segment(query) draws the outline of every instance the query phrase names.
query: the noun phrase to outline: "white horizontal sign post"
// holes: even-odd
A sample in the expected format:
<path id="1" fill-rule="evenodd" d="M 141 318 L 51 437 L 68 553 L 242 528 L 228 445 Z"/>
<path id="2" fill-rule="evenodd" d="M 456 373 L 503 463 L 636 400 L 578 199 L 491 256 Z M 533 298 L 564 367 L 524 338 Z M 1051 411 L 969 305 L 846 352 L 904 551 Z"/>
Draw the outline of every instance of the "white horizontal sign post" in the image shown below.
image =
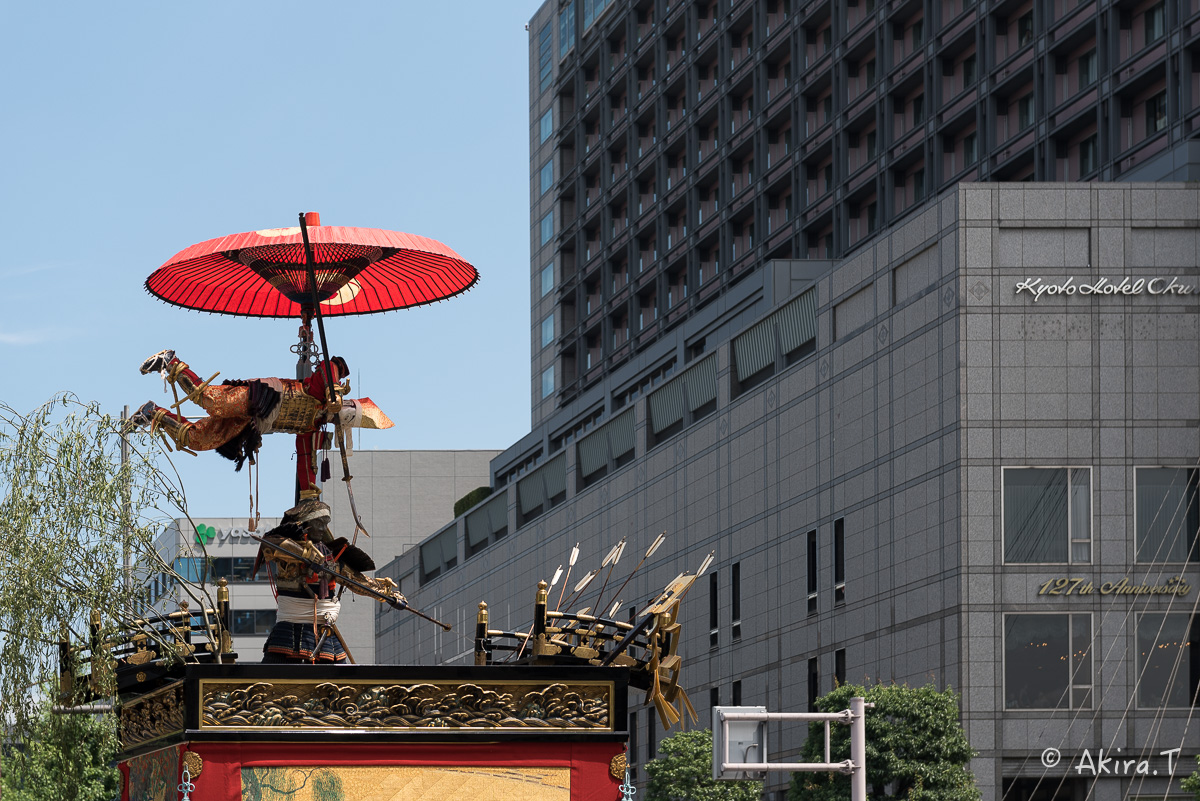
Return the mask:
<path id="1" fill-rule="evenodd" d="M 874 706 L 861 697 L 853 697 L 849 709 L 833 713 L 770 713 L 763 707 L 713 707 L 713 778 L 719 780 L 737 780 L 768 772 L 840 772 L 851 776 L 852 801 L 866 801 L 865 744 L 865 710 Z M 772 721 L 825 722 L 825 761 L 820 763 L 802 762 L 767 762 L 766 723 Z M 850 726 L 851 759 L 834 763 L 830 755 L 830 722 Z"/>

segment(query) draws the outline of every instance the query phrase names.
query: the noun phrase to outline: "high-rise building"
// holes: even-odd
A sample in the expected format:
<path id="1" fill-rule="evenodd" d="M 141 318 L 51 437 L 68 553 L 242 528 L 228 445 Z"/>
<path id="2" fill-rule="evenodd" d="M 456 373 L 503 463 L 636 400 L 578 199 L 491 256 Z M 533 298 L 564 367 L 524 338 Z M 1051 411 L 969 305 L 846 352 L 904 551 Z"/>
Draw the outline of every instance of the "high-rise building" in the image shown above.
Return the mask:
<path id="1" fill-rule="evenodd" d="M 1200 3 L 1195 0 L 1124 2 L 925 0 L 885 3 L 868 0 L 550 0 L 530 20 L 532 402 L 534 427 L 549 426 L 543 447 L 587 425 L 600 405 L 612 409 L 704 348 L 706 336 L 679 330 L 691 318 L 717 319 L 739 277 L 770 260 L 840 258 L 950 185 L 964 181 L 1200 180 Z M 528 454 L 517 454 L 500 472 L 519 470 Z"/>
<path id="2" fill-rule="evenodd" d="M 665 529 L 669 541 L 623 591 L 626 611 L 714 550 L 716 562 L 682 607 L 684 683 L 705 724 L 710 706 L 735 702 L 800 712 L 839 681 L 933 683 L 960 691 L 963 727 L 979 755 L 971 766 L 987 801 L 1112 799 L 1178 792 L 1192 711 L 1200 688 L 1200 494 L 1200 187 L 1175 181 L 1200 178 L 1200 3 L 785 2 L 552 0 L 530 22 L 533 430 L 491 462 L 494 493 L 386 567 L 419 607 L 468 628 L 478 602 L 487 600 L 494 629 L 528 626 L 535 587 L 582 541 L 581 570 L 592 569 L 623 535 L 639 550 Z M 379 661 L 470 661 L 470 641 L 392 613 L 377 616 Z M 644 765 L 663 733 L 651 709 L 631 711 L 631 765 Z M 772 724 L 768 740 L 773 757 L 795 757 L 807 733 L 802 725 Z M 1105 775 L 1097 761 L 1118 752 L 1133 765 Z M 787 779 L 771 776 L 767 790 L 781 800 Z M 606 608 L 615 599 L 586 596 L 579 605 Z"/>

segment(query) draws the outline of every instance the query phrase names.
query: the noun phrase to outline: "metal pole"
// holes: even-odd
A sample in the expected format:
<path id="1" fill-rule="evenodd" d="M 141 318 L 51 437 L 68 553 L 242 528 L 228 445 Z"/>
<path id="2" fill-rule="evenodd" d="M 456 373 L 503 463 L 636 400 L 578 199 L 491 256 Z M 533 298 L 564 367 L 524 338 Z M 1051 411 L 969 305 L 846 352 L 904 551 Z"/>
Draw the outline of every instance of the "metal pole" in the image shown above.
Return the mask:
<path id="1" fill-rule="evenodd" d="M 851 776 L 851 801 L 867 801 L 866 760 L 865 699 L 861 697 L 853 697 L 850 702 L 850 709 L 852 716 L 850 724 L 850 759 L 854 766 L 854 770 Z"/>
<path id="2" fill-rule="evenodd" d="M 123 571 L 124 587 L 127 599 L 132 590 L 132 574 L 129 519 L 131 512 L 131 501 L 129 495 L 128 487 L 125 488 L 123 502 L 124 520 L 125 524 L 123 534 Z M 127 422 L 129 418 L 129 406 L 125 404 L 121 418 L 122 422 L 121 435 L 121 467 L 124 474 L 128 464 L 130 453 L 127 430 Z"/>

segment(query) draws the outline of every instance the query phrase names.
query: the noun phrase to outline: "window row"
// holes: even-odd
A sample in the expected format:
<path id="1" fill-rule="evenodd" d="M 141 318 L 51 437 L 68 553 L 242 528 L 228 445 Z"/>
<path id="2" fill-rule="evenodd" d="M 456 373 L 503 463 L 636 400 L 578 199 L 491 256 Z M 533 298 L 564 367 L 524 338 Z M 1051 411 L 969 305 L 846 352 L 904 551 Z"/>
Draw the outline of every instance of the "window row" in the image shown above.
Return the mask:
<path id="1" fill-rule="evenodd" d="M 1092 504 L 1092 470 L 1087 467 L 1068 467 L 1056 468 L 1025 467 L 1003 469 L 1003 523 L 1004 561 L 1009 564 L 1087 564 L 1092 561 L 1093 541 Z M 1200 504 L 1198 500 L 1198 468 L 1140 467 L 1134 470 L 1134 527 L 1135 561 L 1140 564 L 1200 562 Z"/>
<path id="2" fill-rule="evenodd" d="M 1093 626 L 1091 613 L 1004 614 L 1004 696 L 1006 709 L 1093 709 L 1097 697 L 1113 696 L 1110 688 L 1096 687 Z M 1136 661 L 1130 661 L 1128 681 L 1138 709 L 1190 708 L 1197 694 L 1200 671 L 1200 618 L 1189 613 L 1143 612 L 1135 617 Z"/>

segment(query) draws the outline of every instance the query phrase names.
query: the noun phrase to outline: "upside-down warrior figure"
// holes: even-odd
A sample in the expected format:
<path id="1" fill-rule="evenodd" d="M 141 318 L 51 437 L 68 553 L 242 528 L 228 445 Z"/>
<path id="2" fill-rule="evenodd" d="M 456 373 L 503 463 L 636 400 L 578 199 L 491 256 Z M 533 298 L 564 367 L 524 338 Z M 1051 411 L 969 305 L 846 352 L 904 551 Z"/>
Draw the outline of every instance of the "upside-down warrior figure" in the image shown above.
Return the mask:
<path id="1" fill-rule="evenodd" d="M 362 574 L 376 568 L 371 557 L 342 538 L 334 539 L 329 529 L 330 507 L 322 502 L 308 497 L 286 512 L 280 525 L 266 534 L 262 539 L 278 548 L 261 546 L 253 570 L 255 576 L 264 563 L 277 594 L 278 616 L 264 647 L 263 663 L 339 663 L 347 661 L 348 656 L 335 626 L 341 604 L 337 599 L 338 577 L 318 572 L 292 554 L 325 564 L 333 572 L 374 591 L 374 596 L 347 582 L 342 585 L 357 593 L 383 601 L 388 598 L 405 602 L 394 582 L 387 578 L 368 578 Z"/>
<path id="2" fill-rule="evenodd" d="M 181 448 L 193 451 L 212 450 L 235 462 L 238 471 L 248 459 L 252 465 L 264 434 L 276 432 L 296 433 L 297 465 L 297 485 L 303 490 L 316 488 L 316 467 L 313 454 L 323 447 L 324 427 L 338 416 L 343 426 L 376 429 L 391 428 L 394 424 L 369 398 L 349 399 L 342 397 L 349 392 L 348 369 L 344 358 L 336 357 L 319 364 L 311 376 L 303 380 L 272 378 L 228 380 L 217 386 L 204 381 L 169 349 L 147 358 L 140 367 L 141 374 L 158 372 L 210 415 L 195 421 L 148 401 L 130 418 L 133 424 L 146 426 L 171 438 Z M 326 364 L 332 374 L 334 385 L 326 395 Z"/>

